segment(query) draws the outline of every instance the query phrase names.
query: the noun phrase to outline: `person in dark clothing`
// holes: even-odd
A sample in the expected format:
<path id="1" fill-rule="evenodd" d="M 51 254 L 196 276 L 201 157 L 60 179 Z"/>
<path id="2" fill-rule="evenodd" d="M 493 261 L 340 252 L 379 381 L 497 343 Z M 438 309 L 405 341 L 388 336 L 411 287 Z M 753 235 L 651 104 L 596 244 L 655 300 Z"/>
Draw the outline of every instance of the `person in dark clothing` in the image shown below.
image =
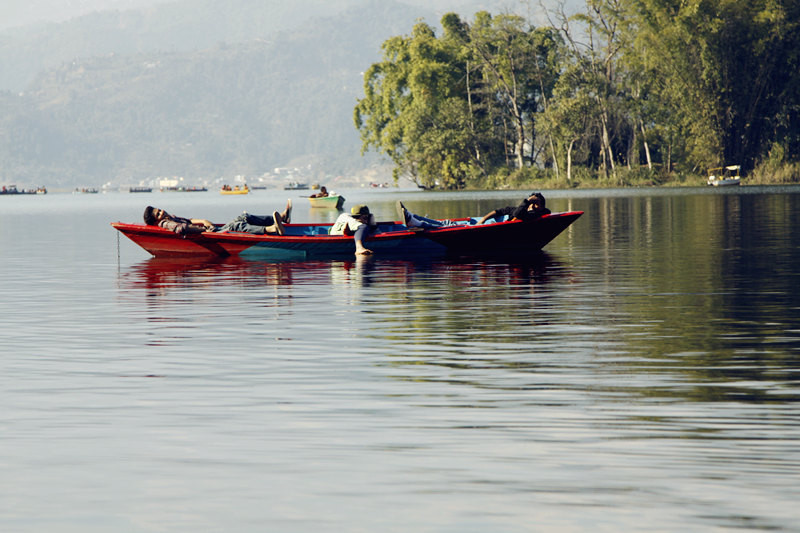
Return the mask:
<path id="1" fill-rule="evenodd" d="M 528 197 L 522 200 L 519 205 L 498 208 L 488 213 L 478 220 L 472 219 L 468 221 L 438 220 L 428 218 L 409 212 L 399 200 L 397 204 L 397 212 L 404 224 L 410 228 L 416 228 L 429 229 L 457 225 L 466 225 L 483 224 L 491 219 L 495 222 L 518 219 L 526 221 L 535 219 L 551 212 L 545 206 L 545 199 L 541 193 L 535 192 Z"/>
<path id="2" fill-rule="evenodd" d="M 210 221 L 203 219 L 191 219 L 174 216 L 159 208 L 155 208 L 151 206 L 147 206 L 143 216 L 145 224 L 164 228 L 181 235 L 193 234 L 197 234 L 209 231 L 214 231 L 215 227 Z"/>
<path id="3" fill-rule="evenodd" d="M 325 186 L 321 186 L 320 191 L 317 193 L 310 195 L 309 198 L 318 198 L 326 197 L 330 196 Z"/>
<path id="4" fill-rule="evenodd" d="M 536 219 L 545 214 L 549 214 L 550 210 L 546 208 L 544 196 L 541 193 L 535 192 L 528 197 L 522 200 L 520 204 L 516 206 L 508 206 L 496 209 L 481 218 L 478 224 L 482 224 L 491 219 L 498 221 L 502 220 L 502 217 L 507 216 L 509 220 L 519 219 L 524 221 Z"/>

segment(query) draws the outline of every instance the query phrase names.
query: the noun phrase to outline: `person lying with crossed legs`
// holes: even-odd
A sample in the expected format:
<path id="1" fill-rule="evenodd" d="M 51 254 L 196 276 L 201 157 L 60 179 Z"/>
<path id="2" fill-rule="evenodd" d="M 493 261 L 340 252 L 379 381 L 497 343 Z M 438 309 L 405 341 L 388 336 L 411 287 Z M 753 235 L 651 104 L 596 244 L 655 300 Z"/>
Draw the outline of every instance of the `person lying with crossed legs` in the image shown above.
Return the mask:
<path id="1" fill-rule="evenodd" d="M 267 215 L 263 216 L 253 215 L 245 212 L 232 221 L 219 228 L 209 221 L 204 219 L 190 219 L 172 215 L 162 209 L 149 206 L 145 209 L 143 217 L 146 224 L 161 227 L 182 235 L 195 234 L 206 232 L 243 232 L 257 234 L 271 234 L 284 235 L 283 223 L 289 223 L 292 209 L 291 200 L 289 200 L 283 213 L 273 212 L 272 216 Z"/>
<path id="2" fill-rule="evenodd" d="M 545 206 L 545 199 L 541 193 L 535 192 L 528 197 L 522 200 L 518 206 L 508 206 L 495 209 L 485 215 L 476 222 L 474 218 L 467 221 L 439 220 L 427 218 L 413 213 L 407 210 L 400 200 L 396 203 L 396 208 L 401 221 L 411 229 L 417 228 L 428 229 L 458 225 L 468 225 L 483 224 L 491 219 L 494 223 L 506 220 L 521 220 L 526 221 L 535 219 L 551 212 Z"/>

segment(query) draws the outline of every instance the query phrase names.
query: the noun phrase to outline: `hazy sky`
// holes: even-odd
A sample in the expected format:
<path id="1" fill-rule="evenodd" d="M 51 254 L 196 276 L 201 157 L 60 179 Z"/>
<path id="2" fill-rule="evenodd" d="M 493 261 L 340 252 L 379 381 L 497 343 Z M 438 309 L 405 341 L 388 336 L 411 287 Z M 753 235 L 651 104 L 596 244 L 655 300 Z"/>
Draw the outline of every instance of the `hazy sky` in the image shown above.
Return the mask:
<path id="1" fill-rule="evenodd" d="M 121 10 L 139 8 L 156 4 L 169 2 L 171 0 L 0 0 L 0 30 L 40 22 L 59 22 L 95 11 L 110 10 L 117 9 Z M 410 4 L 435 5 L 482 4 L 500 5 L 508 6 L 512 11 L 524 14 L 529 7 L 538 12 L 539 0 L 486 0 L 482 2 L 475 0 L 398 0 Z M 553 6 L 557 4 L 557 0 L 546 0 L 542 3 L 548 6 Z M 582 0 L 567 0 L 566 5 L 582 3 Z M 285 0 L 289 1 L 303 1 L 301 0 Z"/>
<path id="2" fill-rule="evenodd" d="M 46 21 L 62 21 L 94 11 L 117 9 L 131 9 L 165 2 L 167 0 L 0 0 L 0 29 Z"/>

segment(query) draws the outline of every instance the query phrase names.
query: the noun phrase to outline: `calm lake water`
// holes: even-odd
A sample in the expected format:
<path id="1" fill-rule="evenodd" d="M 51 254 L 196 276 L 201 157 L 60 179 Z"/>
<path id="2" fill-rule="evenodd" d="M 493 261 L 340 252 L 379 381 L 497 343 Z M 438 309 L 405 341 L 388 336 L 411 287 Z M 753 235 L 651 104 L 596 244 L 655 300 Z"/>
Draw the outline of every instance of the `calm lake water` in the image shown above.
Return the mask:
<path id="1" fill-rule="evenodd" d="M 434 258 L 417 262 L 382 259 L 289 262 L 156 260 L 108 226 L 110 221 L 139 221 L 147 203 L 181 215 L 227 222 L 244 209 L 261 215 L 284 206 L 287 191 L 259 191 L 242 197 L 223 197 L 213 192 L 0 197 L 0 312 L 3 336 L 0 357 L 0 532 L 367 532 L 690 531 L 800 531 L 800 187 L 732 189 L 545 192 L 551 210 L 586 210 L 586 214 L 534 259 L 520 262 Z M 395 219 L 394 202 L 400 198 L 414 212 L 440 217 L 476 215 L 516 201 L 529 191 L 454 194 L 388 191 L 344 191 L 348 206 L 367 202 L 380 219 Z M 336 212 L 312 209 L 294 192 L 294 221 L 334 220 Z"/>

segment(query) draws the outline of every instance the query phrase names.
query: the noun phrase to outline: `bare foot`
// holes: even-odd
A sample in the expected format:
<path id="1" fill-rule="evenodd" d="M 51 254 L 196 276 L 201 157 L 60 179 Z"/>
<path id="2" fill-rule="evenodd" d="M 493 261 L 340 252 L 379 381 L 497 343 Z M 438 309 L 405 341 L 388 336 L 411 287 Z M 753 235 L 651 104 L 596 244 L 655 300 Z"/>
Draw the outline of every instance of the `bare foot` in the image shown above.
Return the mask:
<path id="1" fill-rule="evenodd" d="M 373 253 L 372 251 L 366 248 L 360 248 L 356 250 L 356 254 L 359 255 L 372 255 Z"/>

